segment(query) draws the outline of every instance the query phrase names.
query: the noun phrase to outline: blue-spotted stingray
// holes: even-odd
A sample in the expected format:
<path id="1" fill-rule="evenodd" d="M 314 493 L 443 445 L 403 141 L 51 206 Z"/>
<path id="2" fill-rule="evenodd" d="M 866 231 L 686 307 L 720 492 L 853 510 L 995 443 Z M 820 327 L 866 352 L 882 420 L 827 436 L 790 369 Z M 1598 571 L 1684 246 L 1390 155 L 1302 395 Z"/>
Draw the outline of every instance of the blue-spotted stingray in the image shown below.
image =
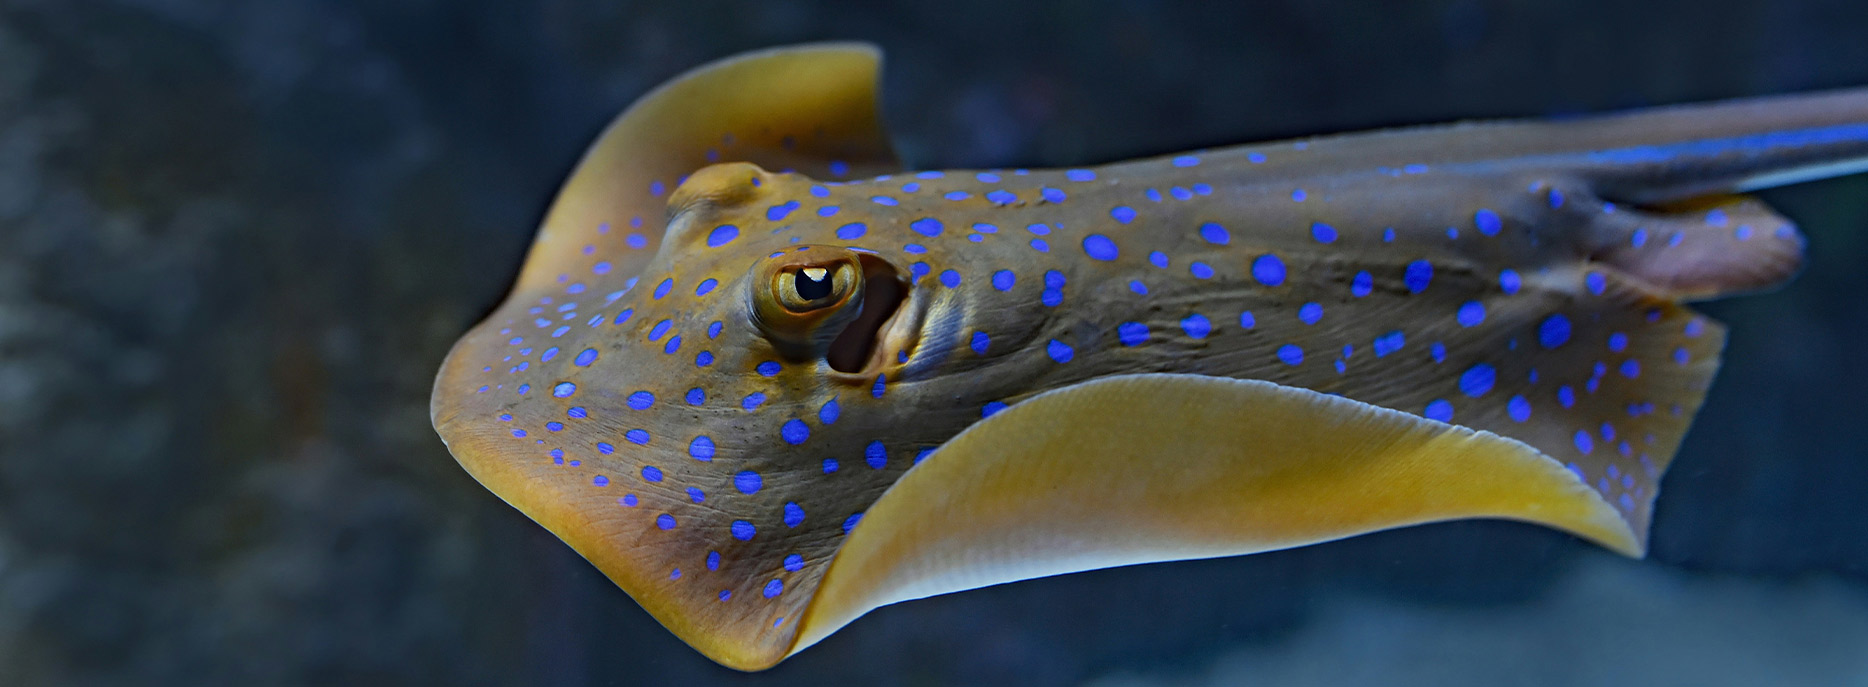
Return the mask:
<path id="1" fill-rule="evenodd" d="M 1800 232 L 1745 191 L 1868 170 L 1868 89 L 1659 109 L 1586 119 L 1459 124 L 1248 145 L 1075 169 L 903 171 L 879 122 L 874 48 L 826 43 L 743 55 L 694 70 L 642 98 L 602 133 L 551 206 L 509 299 L 453 348 L 433 389 L 432 422 L 460 464 L 489 489 L 564 540 L 691 646 L 733 669 L 767 669 L 879 605 L 1022 579 L 1145 562 L 1246 554 L 1453 518 L 1507 518 L 1555 527 L 1629 556 L 1642 556 L 1657 488 L 1718 367 L 1724 329 L 1681 303 L 1778 286 L 1801 266 Z"/>

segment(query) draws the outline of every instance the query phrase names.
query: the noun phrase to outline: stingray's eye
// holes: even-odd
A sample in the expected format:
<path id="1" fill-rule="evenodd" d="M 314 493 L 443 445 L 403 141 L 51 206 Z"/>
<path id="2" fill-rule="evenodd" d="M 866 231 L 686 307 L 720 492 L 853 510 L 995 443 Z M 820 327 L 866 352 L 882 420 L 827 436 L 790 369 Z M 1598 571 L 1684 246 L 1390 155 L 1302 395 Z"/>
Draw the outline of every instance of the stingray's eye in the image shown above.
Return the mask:
<path id="1" fill-rule="evenodd" d="M 846 262 L 840 261 L 830 265 L 807 264 L 788 267 L 779 271 L 777 281 L 773 288 L 781 305 L 792 312 L 801 313 L 834 306 L 855 290 L 860 281 L 857 267 L 853 261 Z"/>
<path id="2" fill-rule="evenodd" d="M 853 372 L 861 369 L 871 355 L 876 331 L 901 302 L 905 290 L 894 267 L 872 255 L 860 255 L 845 248 L 829 246 L 804 246 L 766 260 L 758 268 L 749 296 L 753 320 L 783 356 L 795 360 L 823 359 L 838 371 Z"/>

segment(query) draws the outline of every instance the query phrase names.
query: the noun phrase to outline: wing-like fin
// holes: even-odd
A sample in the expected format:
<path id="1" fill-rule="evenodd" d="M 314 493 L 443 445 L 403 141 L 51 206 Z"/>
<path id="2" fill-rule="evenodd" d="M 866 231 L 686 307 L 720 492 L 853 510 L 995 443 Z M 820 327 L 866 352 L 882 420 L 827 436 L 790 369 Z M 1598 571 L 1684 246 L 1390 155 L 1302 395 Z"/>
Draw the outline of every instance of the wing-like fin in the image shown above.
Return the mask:
<path id="1" fill-rule="evenodd" d="M 1524 443 L 1338 397 L 1267 382 L 1169 374 L 1144 374 L 1099 379 L 1034 397 L 966 430 L 904 476 L 867 511 L 834 560 L 802 620 L 795 653 L 876 606 L 1017 580 L 1127 564 L 1233 555 L 1291 547 L 1419 523 L 1478 517 L 1518 519 L 1559 528 L 1631 556 L 1642 549 L 1627 520 L 1573 472 Z"/>
<path id="2" fill-rule="evenodd" d="M 584 278 L 596 262 L 610 262 L 607 274 L 634 275 L 657 249 L 664 229 L 667 197 L 688 174 L 711 163 L 743 161 L 774 171 L 798 171 L 820 179 L 838 179 L 897 171 L 899 166 L 881 121 L 876 93 L 881 52 L 868 44 L 834 43 L 783 48 L 737 56 L 694 69 L 638 100 L 601 134 L 563 187 L 545 219 L 515 291 L 555 284 L 561 277 Z"/>

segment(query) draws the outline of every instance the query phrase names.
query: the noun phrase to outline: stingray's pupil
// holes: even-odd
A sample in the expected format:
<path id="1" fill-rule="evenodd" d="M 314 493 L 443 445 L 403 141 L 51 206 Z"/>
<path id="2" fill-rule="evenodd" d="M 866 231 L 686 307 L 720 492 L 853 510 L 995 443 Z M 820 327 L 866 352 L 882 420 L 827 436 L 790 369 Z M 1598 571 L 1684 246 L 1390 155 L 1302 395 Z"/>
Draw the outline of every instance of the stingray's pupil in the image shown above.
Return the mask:
<path id="1" fill-rule="evenodd" d="M 802 270 L 794 273 L 795 289 L 800 298 L 807 301 L 813 301 L 828 297 L 832 291 L 832 286 L 829 273 L 825 271 L 821 272 L 822 279 L 813 279 L 811 275 Z"/>

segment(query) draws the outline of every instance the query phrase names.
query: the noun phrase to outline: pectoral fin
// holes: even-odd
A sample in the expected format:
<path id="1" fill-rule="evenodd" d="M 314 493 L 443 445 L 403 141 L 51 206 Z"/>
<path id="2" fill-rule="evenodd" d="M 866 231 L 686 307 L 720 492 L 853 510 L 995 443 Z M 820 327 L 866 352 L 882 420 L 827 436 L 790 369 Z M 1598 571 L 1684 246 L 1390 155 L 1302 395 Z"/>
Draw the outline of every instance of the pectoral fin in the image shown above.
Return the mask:
<path id="1" fill-rule="evenodd" d="M 840 550 L 803 619 L 795 653 L 869 610 L 889 603 L 1024 579 L 1129 564 L 1243 554 L 1297 546 L 1414 524 L 1474 517 L 1517 519 L 1562 529 L 1631 556 L 1642 555 L 1640 540 L 1617 510 L 1560 464 L 1519 441 L 1329 395 L 1265 382 L 1193 375 L 1147 374 L 1098 379 L 1034 397 L 966 430 L 902 478 L 872 506 Z"/>

